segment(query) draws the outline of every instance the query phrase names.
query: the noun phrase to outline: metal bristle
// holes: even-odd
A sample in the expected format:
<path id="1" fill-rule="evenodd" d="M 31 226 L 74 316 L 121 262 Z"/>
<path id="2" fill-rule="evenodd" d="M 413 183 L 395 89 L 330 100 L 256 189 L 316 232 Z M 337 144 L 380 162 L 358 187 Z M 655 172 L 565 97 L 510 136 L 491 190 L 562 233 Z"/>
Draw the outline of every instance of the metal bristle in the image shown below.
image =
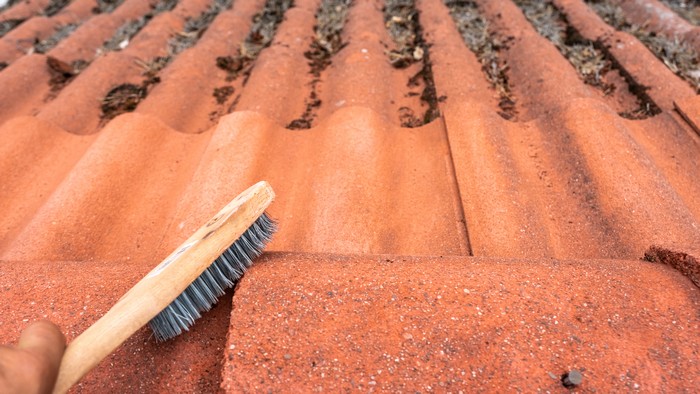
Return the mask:
<path id="1" fill-rule="evenodd" d="M 193 282 L 173 302 L 150 321 L 149 325 L 158 341 L 164 341 L 174 337 L 189 329 L 200 316 L 202 312 L 210 310 L 227 288 L 231 288 L 250 266 L 253 260 L 259 256 L 277 228 L 276 223 L 264 212 L 242 235 Z"/>

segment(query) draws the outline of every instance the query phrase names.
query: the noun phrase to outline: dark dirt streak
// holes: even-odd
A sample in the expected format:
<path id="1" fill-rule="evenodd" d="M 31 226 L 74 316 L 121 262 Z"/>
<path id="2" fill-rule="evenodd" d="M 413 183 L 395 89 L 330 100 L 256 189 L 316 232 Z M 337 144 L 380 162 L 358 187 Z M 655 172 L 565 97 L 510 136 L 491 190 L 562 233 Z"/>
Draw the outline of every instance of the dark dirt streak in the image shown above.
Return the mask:
<path id="1" fill-rule="evenodd" d="M 660 109 L 645 92 L 646 89 L 634 81 L 601 43 L 585 39 L 577 30 L 572 27 L 564 14 L 548 1 L 526 0 L 515 0 L 515 2 L 540 35 L 548 39 L 571 64 L 585 83 L 598 89 L 607 97 L 620 87 L 608 81 L 608 73 L 617 71 L 627 84 L 623 88 L 622 94 L 628 93 L 634 96 L 634 107 L 617 113 L 621 116 L 630 119 L 644 119 L 660 113 Z"/>
<path id="2" fill-rule="evenodd" d="M 191 19 L 186 22 L 182 32 L 177 33 L 168 43 L 168 55 L 154 58 L 148 61 L 137 60 L 136 63 L 144 69 L 142 75 L 144 79 L 140 85 L 130 84 L 122 84 L 115 87 L 104 97 L 101 107 L 103 123 L 125 112 L 132 112 L 147 95 L 154 86 L 161 82 L 160 71 L 167 67 L 182 51 L 194 46 L 221 11 L 230 8 L 232 0 L 215 0 L 208 9 L 201 13 L 198 17 Z M 163 12 L 174 7 L 175 2 L 169 1 L 162 8 L 155 7 L 154 11 Z"/>
<path id="3" fill-rule="evenodd" d="M 213 95 L 216 99 L 217 103 L 221 105 L 225 103 L 234 92 L 235 91 L 233 87 L 231 86 L 222 86 L 224 87 L 219 87 L 214 89 Z"/>
<path id="4" fill-rule="evenodd" d="M 597 48 L 604 53 L 611 62 L 613 68 L 617 70 L 624 79 L 627 85 L 629 92 L 638 98 L 639 107 L 633 110 L 619 113 L 621 117 L 633 120 L 639 120 L 651 117 L 661 113 L 661 109 L 647 93 L 649 87 L 639 84 L 629 72 L 609 53 L 609 49 L 602 43 L 598 41 L 594 43 Z"/>
<path id="5" fill-rule="evenodd" d="M 690 45 L 678 38 L 672 38 L 655 32 L 649 31 L 643 26 L 632 25 L 626 20 L 623 9 L 608 0 L 585 0 L 586 4 L 598 14 L 604 21 L 618 30 L 631 34 L 639 40 L 660 60 L 675 74 L 684 80 L 695 89 L 696 93 L 700 93 L 700 74 L 698 70 L 700 66 L 700 56 Z"/>
<path id="6" fill-rule="evenodd" d="M 387 0 L 383 9 L 385 25 L 396 47 L 388 52 L 389 61 L 393 67 L 401 69 L 418 62 L 422 63 L 422 69 L 407 81 L 407 88 L 418 87 L 422 84 L 423 89 L 420 95 L 421 104 L 428 107 L 421 117 L 416 116 L 412 109 L 405 107 L 399 108 L 399 119 L 401 126 L 410 128 L 422 126 L 440 117 L 438 103 L 442 99 L 437 97 L 432 71 L 432 66 L 429 54 L 429 47 L 424 40 L 422 28 L 414 0 Z"/>
<path id="7" fill-rule="evenodd" d="M 226 82 L 230 83 L 243 76 L 242 84 L 245 86 L 255 62 L 261 51 L 270 45 L 274 37 L 278 26 L 282 21 L 287 10 L 293 6 L 293 0 L 267 0 L 262 11 L 253 16 L 253 23 L 247 37 L 238 49 L 235 55 L 220 56 L 216 58 L 216 66 L 227 72 Z M 241 95 L 238 95 L 225 111 L 223 108 L 211 113 L 209 117 L 213 120 L 226 113 L 234 111 Z"/>
<path id="8" fill-rule="evenodd" d="M 4 62 L 0 62 L 0 71 L 1 71 L 10 65 L 7 64 L 9 63 Z"/>
<path id="9" fill-rule="evenodd" d="M 61 26 L 57 28 L 55 33 L 49 37 L 34 44 L 34 48 L 35 52 L 39 53 L 44 54 L 48 52 L 52 49 L 76 30 L 78 26 L 77 24 L 66 24 L 68 25 Z"/>
<path id="10" fill-rule="evenodd" d="M 341 37 L 342 30 L 345 24 L 348 10 L 353 0 L 324 0 L 316 13 L 317 23 L 314 29 L 315 37 L 309 49 L 304 55 L 309 61 L 310 72 L 313 77 L 310 94 L 306 101 L 306 109 L 300 117 L 292 121 L 287 125 L 287 129 L 307 129 L 311 128 L 321 101 L 318 97 L 318 87 L 322 73 L 330 64 L 333 56 L 346 46 Z"/>
<path id="11" fill-rule="evenodd" d="M 517 114 L 516 101 L 512 93 L 508 75 L 509 68 L 500 55 L 501 51 L 507 49 L 507 40 L 501 40 L 497 35 L 490 33 L 488 23 L 481 15 L 475 1 L 447 0 L 446 4 L 450 10 L 451 15 L 465 43 L 476 56 L 482 66 L 482 70 L 486 78 L 499 95 L 499 115 L 506 120 L 517 120 Z"/>

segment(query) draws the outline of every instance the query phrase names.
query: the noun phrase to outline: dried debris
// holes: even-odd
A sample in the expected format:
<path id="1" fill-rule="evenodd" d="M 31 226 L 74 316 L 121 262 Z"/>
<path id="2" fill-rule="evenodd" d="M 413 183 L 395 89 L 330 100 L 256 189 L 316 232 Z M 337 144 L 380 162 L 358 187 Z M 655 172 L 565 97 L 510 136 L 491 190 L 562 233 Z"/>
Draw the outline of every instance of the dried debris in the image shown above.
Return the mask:
<path id="1" fill-rule="evenodd" d="M 6 62 L 0 62 L 0 71 L 1 71 L 8 67 L 10 65 Z"/>
<path id="2" fill-rule="evenodd" d="M 619 30 L 632 34 L 648 48 L 673 72 L 691 85 L 695 89 L 696 93 L 700 93 L 700 58 L 695 50 L 685 42 L 677 37 L 671 38 L 659 33 L 647 30 L 646 27 L 630 24 L 626 19 L 622 9 L 609 0 L 586 0 L 587 4 L 607 23 Z"/>
<path id="3" fill-rule="evenodd" d="M 146 97 L 147 91 L 143 86 L 132 84 L 122 84 L 111 89 L 102 102 L 101 108 L 103 121 L 109 120 L 123 113 L 130 112 L 134 110 L 142 99 Z"/>
<path id="4" fill-rule="evenodd" d="M 594 42 L 583 38 L 571 27 L 563 14 L 549 1 L 525 0 L 514 0 L 521 9 L 526 17 L 539 33 L 553 43 L 558 50 L 566 57 L 586 83 L 599 88 L 607 94 L 615 87 L 602 82 L 602 76 L 611 69 L 611 63 L 604 53 L 595 47 Z"/>
<path id="5" fill-rule="evenodd" d="M 118 51 L 127 47 L 132 37 L 133 37 L 149 22 L 152 17 L 150 13 L 136 19 L 128 21 L 118 28 L 113 36 L 103 44 L 103 51 L 107 52 L 112 51 Z"/>
<path id="6" fill-rule="evenodd" d="M 316 14 L 317 23 L 314 29 L 315 37 L 308 50 L 304 55 L 309 61 L 310 72 L 313 77 L 310 94 L 306 101 L 306 109 L 302 115 L 288 124 L 287 129 L 310 129 L 316 116 L 316 109 L 320 107 L 321 101 L 318 97 L 318 86 L 322 73 L 331 63 L 332 57 L 348 44 L 342 41 L 341 34 L 346 21 L 348 10 L 353 0 L 323 0 Z"/>
<path id="7" fill-rule="evenodd" d="M 256 14 L 253 18 L 253 23 L 251 29 L 242 45 L 234 56 L 223 56 L 217 57 L 216 61 L 217 67 L 228 72 L 227 81 L 232 81 L 242 74 L 248 75 L 254 61 L 262 50 L 270 45 L 279 24 L 283 19 L 286 11 L 293 6 L 293 0 L 267 0 L 262 11 Z"/>
<path id="8" fill-rule="evenodd" d="M 59 42 L 70 35 L 79 26 L 76 24 L 68 24 L 61 26 L 57 27 L 55 33 L 49 37 L 45 39 L 35 43 L 34 47 L 34 51 L 37 53 L 45 54 L 55 47 Z"/>
<path id="9" fill-rule="evenodd" d="M 352 0 L 324 0 L 320 6 L 316 14 L 317 24 L 314 29 L 315 33 L 315 38 L 310 51 L 304 54 L 309 60 L 324 59 L 328 59 L 347 45 L 342 39 L 341 34 L 346 22 L 348 10 L 352 5 Z M 331 63 L 323 61 L 319 62 L 314 63 L 320 67 L 326 67 Z"/>
<path id="10" fill-rule="evenodd" d="M 315 117 L 315 111 L 320 107 L 322 103 L 318 96 L 318 94 L 313 89 L 310 95 L 305 101 L 306 103 L 306 108 L 304 112 L 301 117 L 294 120 L 290 122 L 287 126 L 288 129 L 296 130 L 301 129 L 307 129 L 311 128 L 312 124 Z"/>
<path id="11" fill-rule="evenodd" d="M 91 11 L 95 14 L 106 13 L 110 13 L 122 4 L 124 0 L 97 0 L 96 5 Z"/>
<path id="12" fill-rule="evenodd" d="M 232 0 L 215 0 L 208 9 L 195 18 L 188 20 L 185 25 L 183 31 L 175 35 L 175 37 L 169 41 L 169 53 L 172 57 L 193 46 L 201 37 L 221 11 L 231 8 Z"/>
<path id="13" fill-rule="evenodd" d="M 576 70 L 585 84 L 598 88 L 606 97 L 619 89 L 619 95 L 632 94 L 635 98 L 630 97 L 630 102 L 627 107 L 634 107 L 619 112 L 620 116 L 631 119 L 643 119 L 661 112 L 658 107 L 648 96 L 645 92 L 645 88 L 636 83 L 633 79 L 617 62 L 600 42 L 595 42 L 584 38 L 569 23 L 565 15 L 560 12 L 550 1 L 524 0 L 514 0 L 521 9 L 526 17 L 539 33 L 550 41 Z M 612 80 L 619 80 L 621 76 L 623 82 L 617 82 L 624 86 L 617 86 Z M 619 77 L 615 79 L 613 74 L 617 74 Z"/>
<path id="14" fill-rule="evenodd" d="M 664 4 L 670 8 L 692 24 L 696 26 L 700 25 L 700 3 L 696 0 L 661 0 Z"/>
<path id="15" fill-rule="evenodd" d="M 102 111 L 101 119 L 103 123 L 112 119 L 120 114 L 133 111 L 143 99 L 145 99 L 152 87 L 161 81 L 158 75 L 163 68 L 169 63 L 168 57 L 157 57 L 152 60 L 147 62 L 140 60 L 134 61 L 144 70 L 142 74 L 144 78 L 140 85 L 129 83 L 121 84 L 111 89 L 102 101 L 101 107 Z"/>
<path id="16" fill-rule="evenodd" d="M 0 23 L 0 38 L 1 38 L 6 34 L 21 24 L 26 20 L 24 19 L 8 19 L 1 22 Z"/>
<path id="17" fill-rule="evenodd" d="M 61 11 L 69 2 L 70 4 L 70 0 L 51 0 L 48 5 L 47 5 L 43 11 L 43 15 L 49 17 L 54 15 Z"/>
<path id="18" fill-rule="evenodd" d="M 408 80 L 407 87 L 412 88 L 423 86 L 423 90 L 420 94 L 421 105 L 428 107 L 421 117 L 414 116 L 410 108 L 403 107 L 399 109 L 399 119 L 403 127 L 418 127 L 429 123 L 440 116 L 438 105 L 439 99 L 436 93 L 428 47 L 424 40 L 418 13 L 416 9 L 414 0 L 387 0 L 383 9 L 385 25 L 395 45 L 394 49 L 388 51 L 389 62 L 393 67 L 401 69 L 408 67 L 412 64 L 420 62 L 423 67 Z M 415 121 L 416 117 L 420 121 Z"/>
<path id="19" fill-rule="evenodd" d="M 152 9 L 152 13 L 155 15 L 165 12 L 173 10 L 178 3 L 179 0 L 160 0 L 159 2 L 155 4 Z"/>
<path id="20" fill-rule="evenodd" d="M 161 70 L 165 68 L 171 61 L 171 57 L 168 56 L 156 57 L 148 61 L 143 61 L 139 59 L 135 60 L 135 63 L 140 66 L 143 70 L 142 74 L 145 78 L 143 85 L 147 89 L 150 85 L 156 84 L 160 82 L 160 78 L 158 76 Z"/>
<path id="21" fill-rule="evenodd" d="M 189 48 L 195 45 L 218 15 L 223 11 L 231 8 L 232 0 L 215 0 L 208 9 L 195 18 L 188 20 L 185 25 L 183 31 L 175 35 L 175 37 L 169 41 L 168 48 L 169 55 L 167 56 L 168 62 L 180 53 Z M 213 95 L 219 105 L 223 105 L 234 92 L 233 86 L 225 86 L 214 89 Z"/>
<path id="22" fill-rule="evenodd" d="M 130 84 L 122 84 L 112 89 L 102 101 L 102 121 L 107 121 L 122 113 L 133 111 L 141 100 L 145 99 L 152 88 L 161 81 L 159 75 L 162 70 L 169 65 L 178 54 L 195 44 L 220 12 L 231 7 L 232 0 L 215 0 L 208 9 L 203 12 L 197 17 L 187 21 L 182 32 L 176 34 L 168 43 L 168 55 L 156 57 L 147 61 L 139 59 L 134 61 L 143 69 L 142 75 L 144 79 L 140 85 Z M 157 13 L 163 12 L 173 8 L 177 2 L 171 1 L 161 1 L 158 6 L 154 7 L 150 14 L 145 16 L 151 18 Z M 233 92 L 233 88 L 228 89 L 224 87 L 215 90 L 214 95 L 217 100 L 226 100 Z"/>
<path id="23" fill-rule="evenodd" d="M 426 52 L 423 58 L 423 67 L 415 74 L 410 78 L 407 84 L 408 87 L 419 87 L 422 81 L 423 87 L 419 97 L 422 103 L 428 107 L 421 118 L 422 125 L 428 124 L 441 116 L 438 105 L 438 103 L 443 101 L 447 98 L 444 96 L 438 97 L 435 86 L 430 59 L 426 48 Z M 420 40 L 418 42 L 423 46 L 428 47 L 422 40 L 422 35 L 419 33 Z M 415 126 L 406 126 L 409 127 L 417 127 Z"/>
<path id="24" fill-rule="evenodd" d="M 88 66 L 88 63 L 82 60 L 77 60 L 71 63 L 67 63 L 51 56 L 46 56 L 47 64 L 51 77 L 49 81 L 50 91 L 44 101 L 49 101 L 55 98 L 62 89 L 69 83 L 83 70 Z"/>
<path id="25" fill-rule="evenodd" d="M 413 0 L 390 0 L 386 2 L 384 10 L 384 18 L 387 29 L 395 44 L 396 48 L 388 52 L 389 60 L 393 67 L 398 68 L 405 68 L 414 63 L 423 60 L 424 48 L 417 45 L 417 36 L 416 31 L 419 26 L 417 22 L 418 15 Z"/>
<path id="26" fill-rule="evenodd" d="M 234 92 L 234 88 L 231 86 L 224 86 L 222 87 L 218 87 L 214 89 L 213 94 L 217 102 L 217 103 L 221 105 L 225 103 Z"/>
<path id="27" fill-rule="evenodd" d="M 399 108 L 399 120 L 402 127 L 410 127 L 408 128 L 421 127 L 422 123 L 421 119 L 415 115 L 415 112 L 409 107 L 404 106 Z"/>
<path id="28" fill-rule="evenodd" d="M 499 95 L 499 115 L 506 120 L 513 120 L 517 117 L 516 101 L 512 93 L 508 76 L 508 66 L 500 56 L 500 51 L 507 48 L 507 41 L 489 32 L 488 22 L 482 17 L 475 1 L 447 0 L 446 4 L 450 10 L 451 15 L 466 44 L 475 54 L 482 65 L 482 69 L 487 79 Z"/>
<path id="29" fill-rule="evenodd" d="M 106 52 L 113 51 L 118 51 L 127 47 L 131 40 L 152 18 L 161 13 L 172 10 L 177 5 L 177 0 L 160 0 L 148 13 L 141 17 L 127 22 L 118 28 L 113 36 L 103 44 L 102 50 Z"/>

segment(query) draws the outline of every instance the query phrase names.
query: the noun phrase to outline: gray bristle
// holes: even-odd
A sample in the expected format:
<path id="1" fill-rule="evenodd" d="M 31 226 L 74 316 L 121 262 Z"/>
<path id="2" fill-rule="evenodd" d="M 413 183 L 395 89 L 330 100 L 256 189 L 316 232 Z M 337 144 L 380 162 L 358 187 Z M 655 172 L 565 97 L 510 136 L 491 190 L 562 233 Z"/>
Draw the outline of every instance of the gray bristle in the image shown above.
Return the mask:
<path id="1" fill-rule="evenodd" d="M 162 341 L 172 338 L 188 330 L 200 316 L 202 312 L 210 310 L 227 288 L 231 288 L 251 265 L 253 260 L 261 254 L 265 246 L 270 240 L 277 227 L 275 222 L 264 212 L 245 232 L 192 283 L 185 290 L 181 295 L 149 322 L 151 328 L 157 340 Z"/>

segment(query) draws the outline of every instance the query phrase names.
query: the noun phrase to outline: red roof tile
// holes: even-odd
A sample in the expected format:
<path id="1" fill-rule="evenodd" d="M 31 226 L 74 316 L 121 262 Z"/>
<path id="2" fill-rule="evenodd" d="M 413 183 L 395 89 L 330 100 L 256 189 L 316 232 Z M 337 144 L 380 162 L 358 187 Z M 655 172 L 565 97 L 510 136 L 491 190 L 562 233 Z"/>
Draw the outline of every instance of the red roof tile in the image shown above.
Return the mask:
<path id="1" fill-rule="evenodd" d="M 696 51 L 700 50 L 700 28 L 686 20 L 681 16 L 675 13 L 659 0 L 638 0 L 636 1 L 621 1 L 619 5 L 624 10 L 626 15 L 632 23 L 642 26 L 646 25 L 651 27 L 655 30 L 669 37 L 679 37 L 680 40 L 686 42 L 694 47 Z M 674 3 L 682 3 L 679 0 Z M 695 8 L 697 11 L 697 4 Z"/>
<path id="2" fill-rule="evenodd" d="M 285 391 L 291 387 L 301 391 L 490 391 L 541 391 L 564 392 L 558 376 L 573 369 L 582 371 L 585 392 L 636 391 L 691 391 L 699 384 L 697 363 L 700 295 L 697 288 L 676 271 L 661 265 L 637 261 L 607 260 L 569 261 L 448 257 L 346 256 L 273 254 L 263 259 L 241 282 L 234 297 L 229 336 L 226 346 L 223 385 L 228 392 Z"/>
<path id="3" fill-rule="evenodd" d="M 31 0 L 0 11 L 7 32 L 0 40 L 0 201 L 5 210 L 0 220 L 0 339 L 10 342 L 28 322 L 45 315 L 61 324 L 71 339 L 99 317 L 124 291 L 240 191 L 262 178 L 270 181 L 278 197 L 269 212 L 281 223 L 267 255 L 193 332 L 159 346 L 142 330 L 82 382 L 84 391 L 215 391 L 221 381 L 226 390 L 343 388 L 358 389 L 483 389 L 564 390 L 558 377 L 573 368 L 583 371 L 585 391 L 678 391 L 697 387 L 698 279 L 700 240 L 700 119 L 693 64 L 697 28 L 656 1 L 606 1 L 597 7 L 580 0 L 444 2 L 433 0 L 409 1 L 347 1 L 297 0 L 288 11 L 283 0 L 206 0 L 125 1 L 111 11 L 100 12 L 95 1 L 52 2 Z M 656 57 L 652 43 L 677 49 L 670 37 L 676 33 L 691 45 L 677 59 Z M 625 20 L 620 30 L 606 23 L 605 11 Z M 631 29 L 646 17 L 651 24 Z"/>

